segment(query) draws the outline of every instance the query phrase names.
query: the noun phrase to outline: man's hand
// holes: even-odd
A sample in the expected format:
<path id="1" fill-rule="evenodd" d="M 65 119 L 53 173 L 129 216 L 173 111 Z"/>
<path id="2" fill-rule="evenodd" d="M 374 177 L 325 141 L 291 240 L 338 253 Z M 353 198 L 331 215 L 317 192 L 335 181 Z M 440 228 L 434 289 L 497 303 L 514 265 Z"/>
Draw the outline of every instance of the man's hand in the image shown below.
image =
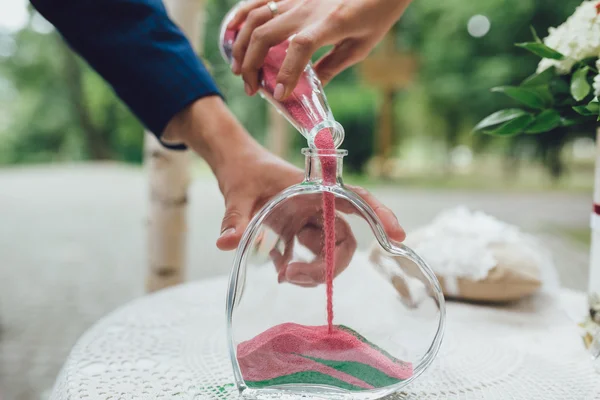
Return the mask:
<path id="1" fill-rule="evenodd" d="M 291 42 L 284 62 L 277 78 L 277 83 L 284 86 L 283 98 L 287 97 L 295 87 L 301 74 L 313 55 L 319 48 L 330 45 L 335 45 L 333 49 L 316 63 L 314 69 L 324 85 L 342 71 L 364 59 L 401 16 L 411 0 L 282 0 L 277 3 L 279 13 L 274 16 L 266 5 L 270 0 L 251 0 L 241 6 L 228 26 L 229 29 L 240 29 L 233 48 L 232 72 L 243 75 L 248 94 L 254 94 L 258 89 L 258 73 L 270 48 L 281 43 L 295 34 Z"/>
<path id="2" fill-rule="evenodd" d="M 218 180 L 220 190 L 224 197 L 226 209 L 216 247 L 222 250 L 232 250 L 236 248 L 251 218 L 267 201 L 288 187 L 301 182 L 305 176 L 301 170 L 264 149 L 248 134 L 218 97 L 207 97 L 197 101 L 181 112 L 170 122 L 163 136 L 164 140 L 183 141 L 207 161 Z M 284 254 L 270 253 L 277 268 L 280 281 L 288 281 L 306 286 L 321 283 L 323 245 L 320 234 L 315 236 L 316 231 L 322 231 L 321 200 L 316 198 L 293 201 L 266 221 L 267 225 L 283 238 L 286 248 Z M 362 188 L 352 187 L 376 212 L 391 240 L 404 241 L 405 234 L 392 211 Z M 349 225 L 339 216 L 336 221 L 336 260 L 336 273 L 341 272 L 348 264 L 356 248 L 356 243 Z M 294 237 L 317 255 L 315 262 L 308 264 L 288 263 Z M 352 211 L 341 202 L 336 202 L 336 208 L 343 213 Z"/>

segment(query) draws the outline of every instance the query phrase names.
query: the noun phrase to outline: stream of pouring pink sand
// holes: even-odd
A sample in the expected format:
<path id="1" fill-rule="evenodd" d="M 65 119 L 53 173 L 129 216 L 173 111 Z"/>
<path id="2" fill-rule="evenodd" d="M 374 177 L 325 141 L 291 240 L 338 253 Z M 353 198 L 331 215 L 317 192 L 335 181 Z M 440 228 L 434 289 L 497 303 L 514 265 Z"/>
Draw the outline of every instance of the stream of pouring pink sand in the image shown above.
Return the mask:
<path id="1" fill-rule="evenodd" d="M 333 333 L 333 283 L 335 264 L 335 196 L 331 193 L 327 192 L 323 192 L 323 212 L 326 277 L 327 315 L 328 329 L 329 333 Z M 337 160 L 334 153 L 329 155 L 325 154 L 320 157 L 324 185 L 331 185 L 335 183 L 336 179 Z M 315 140 L 315 144 L 318 149 L 322 151 L 330 150 L 335 151 L 335 147 L 331 133 L 328 129 L 324 129 L 317 134 Z"/>
<path id="2" fill-rule="evenodd" d="M 329 332 L 333 332 L 333 283 L 335 264 L 335 197 L 332 193 L 324 192 L 322 203 L 324 232 L 323 236 L 324 246 L 325 275 L 327 303 L 326 309 Z M 281 103 L 293 119 L 309 132 L 319 123 L 324 120 L 317 110 L 308 108 L 310 107 L 313 91 L 309 74 L 305 70 L 301 75 L 297 85 L 291 95 Z M 332 186 L 336 181 L 337 160 L 335 154 L 335 146 L 331 129 L 325 128 L 318 132 L 314 139 L 315 147 L 324 154 L 319 157 L 321 165 L 323 184 Z M 265 90 L 272 94 L 275 88 L 277 75 L 284 60 L 289 42 L 285 42 L 274 47 L 269 51 L 262 69 L 262 74 Z M 309 100 L 302 103 L 302 99 Z"/>
<path id="3" fill-rule="evenodd" d="M 289 384 L 329 385 L 349 390 L 366 390 L 389 386 L 409 378 L 413 375 L 412 364 L 395 358 L 348 327 L 333 324 L 333 282 L 335 266 L 335 195 L 324 191 L 322 199 L 324 255 L 327 307 L 327 326 L 308 326 L 291 323 L 286 323 L 275 326 L 247 341 L 240 343 L 237 348 L 237 358 L 244 381 L 248 387 L 258 388 Z M 309 131 L 324 119 L 312 97 L 313 91 L 309 74 L 304 72 L 291 96 L 281 103 L 292 118 Z M 335 155 L 335 146 L 330 128 L 320 130 L 313 141 L 319 151 L 323 185 L 335 185 L 337 176 L 337 159 Z M 264 89 L 272 95 L 274 91 L 278 72 L 283 62 L 289 42 L 285 41 L 269 51 L 262 69 L 262 81 Z M 227 31 L 226 40 L 234 40 L 236 32 Z"/>

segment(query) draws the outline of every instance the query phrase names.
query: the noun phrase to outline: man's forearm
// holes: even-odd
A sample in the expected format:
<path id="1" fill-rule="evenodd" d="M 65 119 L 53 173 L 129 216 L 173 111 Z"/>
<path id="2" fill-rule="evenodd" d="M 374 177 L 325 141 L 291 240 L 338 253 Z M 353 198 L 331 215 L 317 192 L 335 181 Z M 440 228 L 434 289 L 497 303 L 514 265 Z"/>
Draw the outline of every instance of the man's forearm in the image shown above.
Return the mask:
<path id="1" fill-rule="evenodd" d="M 165 129 L 163 139 L 167 142 L 181 142 L 190 147 L 207 162 L 215 174 L 219 179 L 219 170 L 221 166 L 244 153 L 257 151 L 259 145 L 247 132 L 237 120 L 220 97 L 212 96 L 198 99 L 174 116 Z"/>

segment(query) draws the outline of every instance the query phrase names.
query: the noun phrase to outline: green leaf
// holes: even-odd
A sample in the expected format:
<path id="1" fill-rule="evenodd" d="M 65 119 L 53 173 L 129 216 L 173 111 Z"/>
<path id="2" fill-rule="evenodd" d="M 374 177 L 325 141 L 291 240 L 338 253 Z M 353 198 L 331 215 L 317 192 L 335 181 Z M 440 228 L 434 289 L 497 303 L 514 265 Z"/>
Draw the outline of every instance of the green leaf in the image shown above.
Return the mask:
<path id="1" fill-rule="evenodd" d="M 481 130 L 481 129 L 500 124 L 501 123 L 515 119 L 524 115 L 528 115 L 524 110 L 518 109 L 504 109 L 496 112 L 488 116 L 478 123 L 474 129 L 474 131 Z"/>
<path id="2" fill-rule="evenodd" d="M 525 131 L 525 133 L 530 133 L 530 134 L 546 132 L 550 131 L 555 128 L 561 125 L 561 116 L 557 111 L 552 109 L 542 111 L 539 115 L 538 114 L 535 118 L 532 124 L 529 125 Z"/>
<path id="3" fill-rule="evenodd" d="M 555 77 L 557 78 L 551 80 L 549 84 L 549 88 L 551 92 L 555 95 L 568 95 L 570 98 L 570 84 L 562 77 Z"/>
<path id="4" fill-rule="evenodd" d="M 519 43 L 515 46 L 523 48 L 543 58 L 555 59 L 556 60 L 562 60 L 566 57 L 559 52 L 549 47 L 542 43 L 532 42 L 527 42 L 523 43 Z"/>
<path id="5" fill-rule="evenodd" d="M 599 97 L 594 97 L 594 99 L 589 102 L 587 106 L 588 110 L 589 110 L 594 113 L 600 113 L 600 102 L 598 98 Z"/>
<path id="6" fill-rule="evenodd" d="M 589 118 L 582 116 L 575 116 L 577 117 L 562 118 L 561 123 L 562 126 L 567 127 L 578 125 L 589 121 Z"/>
<path id="7" fill-rule="evenodd" d="M 544 85 L 548 85 L 556 75 L 555 68 L 551 67 L 539 73 L 535 73 L 526 79 L 521 83 L 521 87 L 534 87 Z"/>
<path id="8" fill-rule="evenodd" d="M 589 71 L 589 67 L 584 67 L 574 72 L 572 79 L 570 89 L 572 97 L 577 101 L 581 101 L 590 93 L 591 87 L 587 80 L 587 76 Z"/>
<path id="9" fill-rule="evenodd" d="M 501 87 L 492 88 L 492 92 L 498 92 L 503 93 L 517 101 L 522 104 L 529 107 L 537 109 L 541 109 L 545 108 L 549 104 L 549 100 L 548 96 L 543 95 L 540 91 L 532 88 L 525 88 L 510 86 L 505 86 Z"/>
<path id="10" fill-rule="evenodd" d="M 597 115 L 600 114 L 600 103 L 598 97 L 596 97 L 586 105 L 574 106 L 573 109 L 579 114 L 585 116 Z"/>
<path id="11" fill-rule="evenodd" d="M 539 37 L 534 27 L 532 26 L 530 26 L 530 29 L 533 37 L 536 43 L 542 43 L 542 41 Z"/>
<path id="12" fill-rule="evenodd" d="M 572 107 L 574 111 L 583 116 L 588 116 L 595 115 L 598 113 L 590 111 L 586 105 L 579 105 L 581 106 L 576 106 Z"/>
<path id="13" fill-rule="evenodd" d="M 590 101 L 587 105 L 582 105 L 574 106 L 572 107 L 574 111 L 581 115 L 586 116 L 596 115 L 600 113 L 600 103 L 598 97 L 594 97 L 594 99 Z"/>
<path id="14" fill-rule="evenodd" d="M 490 130 L 484 130 L 483 132 L 490 135 L 501 136 L 510 136 L 518 134 L 523 132 L 534 120 L 534 116 L 530 114 L 526 114 L 506 122 L 498 127 L 494 129 Z"/>
<path id="15" fill-rule="evenodd" d="M 575 63 L 574 68 L 575 69 L 581 68 L 587 66 L 589 67 L 591 71 L 598 72 L 596 68 L 596 62 L 598 59 L 598 57 L 588 57 Z"/>

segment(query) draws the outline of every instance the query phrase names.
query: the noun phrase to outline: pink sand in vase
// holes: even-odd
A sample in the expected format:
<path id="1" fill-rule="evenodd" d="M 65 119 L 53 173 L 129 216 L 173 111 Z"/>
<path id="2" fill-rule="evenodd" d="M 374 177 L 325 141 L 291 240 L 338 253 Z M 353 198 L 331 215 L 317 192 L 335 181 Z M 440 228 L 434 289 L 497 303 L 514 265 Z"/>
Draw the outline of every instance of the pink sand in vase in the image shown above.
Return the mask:
<path id="1" fill-rule="evenodd" d="M 273 327 L 248 341 L 239 344 L 237 356 L 242 374 L 248 387 L 258 388 L 288 384 L 323 384 L 357 391 L 385 387 L 410 378 L 413 374 L 412 364 L 398 360 L 372 344 L 351 329 L 343 326 L 334 326 L 332 333 L 327 326 L 307 326 L 291 323 L 286 323 Z"/>

